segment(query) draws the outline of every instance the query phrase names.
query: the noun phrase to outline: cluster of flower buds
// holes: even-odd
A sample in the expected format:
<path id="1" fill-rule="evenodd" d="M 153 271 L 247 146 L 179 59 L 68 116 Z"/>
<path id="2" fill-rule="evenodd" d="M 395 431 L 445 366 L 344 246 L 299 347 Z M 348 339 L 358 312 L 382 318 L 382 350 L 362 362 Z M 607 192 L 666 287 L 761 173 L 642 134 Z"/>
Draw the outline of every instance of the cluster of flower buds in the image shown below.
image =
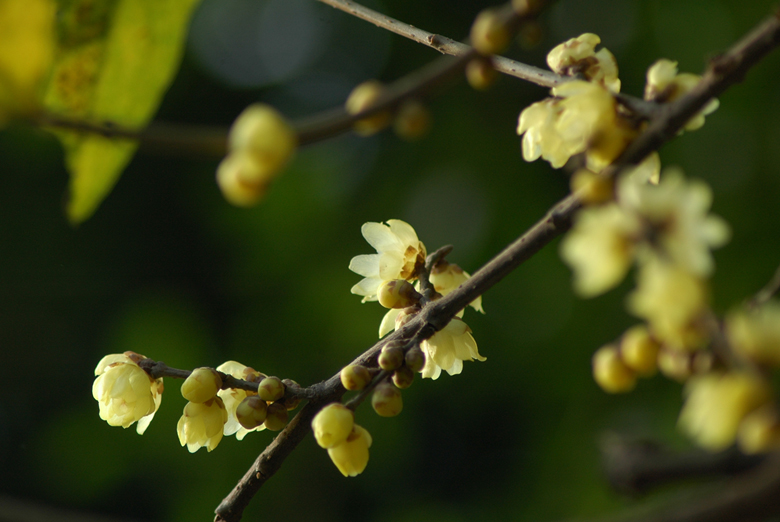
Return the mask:
<path id="1" fill-rule="evenodd" d="M 279 378 L 267 376 L 235 361 L 228 361 L 215 369 L 204 367 L 193 370 L 181 386 L 181 393 L 188 402 L 178 423 L 177 430 L 181 445 L 193 452 L 205 446 L 210 452 L 217 446 L 223 437 L 235 434 L 238 440 L 242 440 L 248 432 L 266 429 L 274 431 L 282 430 L 288 422 L 288 411 L 296 408 L 301 400 L 293 396 L 286 396 L 286 386 Z M 163 378 L 153 379 L 138 363 L 146 357 L 132 352 L 105 356 L 94 371 L 97 377 L 93 385 L 93 396 L 99 402 L 101 418 L 113 426 L 127 427 L 137 421 L 139 435 L 144 432 L 160 405 L 163 388 Z M 249 383 L 257 383 L 257 391 L 226 387 L 222 377 L 226 374 Z"/>
<path id="2" fill-rule="evenodd" d="M 430 113 L 426 106 L 418 99 L 409 99 L 400 103 L 393 114 L 390 110 L 383 110 L 359 120 L 353 124 L 353 131 L 362 136 L 369 136 L 377 133 L 389 126 L 392 122 L 395 133 L 403 139 L 412 141 L 422 137 L 430 130 L 431 120 Z M 385 86 L 376 80 L 369 80 L 358 85 L 352 90 L 345 103 L 345 109 L 348 114 L 355 115 L 368 110 L 378 102 L 386 92 Z"/>
<path id="3" fill-rule="evenodd" d="M 225 198 L 235 206 L 246 207 L 256 204 L 266 192 L 268 186 L 281 171 L 292 156 L 297 146 L 297 137 L 294 130 L 281 114 L 271 107 L 263 104 L 253 104 L 241 113 L 232 126 L 228 138 L 229 154 L 219 165 L 217 171 L 217 182 Z"/>
<path id="4" fill-rule="evenodd" d="M 411 226 L 401 220 L 389 220 L 386 225 L 379 223 L 365 223 L 362 228 L 363 237 L 377 250 L 376 254 L 355 256 L 350 262 L 349 269 L 363 276 L 363 280 L 352 288 L 352 293 L 364 296 L 363 301 L 377 301 L 389 309 L 380 324 L 379 338 L 401 327 L 419 312 L 422 299 L 418 278 L 425 265 L 426 249 Z M 419 345 L 426 360 L 421 370 L 423 377 L 437 379 L 443 369 L 451 375 L 460 374 L 464 360 L 486 360 L 479 353 L 470 329 L 462 320 L 463 310 L 447 326 Z M 446 295 L 469 279 L 470 275 L 458 266 L 440 259 L 432 268 L 429 279 L 434 291 L 433 299 Z M 469 305 L 483 314 L 481 296 Z"/>
<path id="5" fill-rule="evenodd" d="M 598 173 L 618 157 L 641 129 L 636 119 L 632 119 L 627 111 L 618 104 L 613 95 L 620 91 L 621 83 L 618 77 L 618 68 L 614 56 L 604 47 L 596 53 L 595 48 L 601 39 L 593 33 L 585 33 L 554 48 L 547 56 L 548 65 L 554 72 L 578 78 L 552 88 L 552 97 L 530 105 L 520 114 L 517 132 L 523 136 L 522 144 L 523 156 L 526 161 L 533 161 L 541 157 L 555 168 L 560 168 L 573 156 L 584 152 L 587 168 Z M 690 91 L 701 77 L 691 74 L 677 74 L 676 63 L 666 60 L 660 60 L 648 69 L 645 99 L 661 103 L 672 101 Z M 693 130 L 704 125 L 704 115 L 717 109 L 718 101 L 713 100 L 686 124 L 686 129 Z"/>

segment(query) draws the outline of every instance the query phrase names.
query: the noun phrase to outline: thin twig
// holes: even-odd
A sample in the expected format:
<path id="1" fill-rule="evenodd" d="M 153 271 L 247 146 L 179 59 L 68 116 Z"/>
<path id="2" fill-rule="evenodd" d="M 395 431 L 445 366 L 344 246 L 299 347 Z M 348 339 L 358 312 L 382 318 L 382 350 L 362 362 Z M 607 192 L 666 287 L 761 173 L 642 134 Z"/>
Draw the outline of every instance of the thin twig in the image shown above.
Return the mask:
<path id="1" fill-rule="evenodd" d="M 778 268 L 769 282 L 746 303 L 747 307 L 751 309 L 757 308 L 769 301 L 769 300 L 780 292 L 780 266 Z"/>

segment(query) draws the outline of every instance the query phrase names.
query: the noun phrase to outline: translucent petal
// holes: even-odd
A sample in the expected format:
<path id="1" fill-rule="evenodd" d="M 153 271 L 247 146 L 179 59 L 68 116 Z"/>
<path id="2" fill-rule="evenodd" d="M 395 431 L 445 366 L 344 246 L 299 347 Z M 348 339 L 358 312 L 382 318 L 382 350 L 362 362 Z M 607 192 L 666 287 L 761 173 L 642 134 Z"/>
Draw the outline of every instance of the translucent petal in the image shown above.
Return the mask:
<path id="1" fill-rule="evenodd" d="M 392 219 L 387 221 L 391 231 L 395 234 L 404 246 L 408 246 L 410 245 L 416 247 L 419 242 L 418 237 L 413 227 L 404 221 L 395 219 Z"/>
<path id="2" fill-rule="evenodd" d="M 381 254 L 379 261 L 379 269 L 378 274 L 380 279 L 384 281 L 398 279 L 405 264 L 405 259 L 402 252 L 398 251 L 388 251 Z"/>
<path id="3" fill-rule="evenodd" d="M 379 263 L 381 256 L 380 254 L 368 254 L 364 255 L 359 255 L 352 258 L 349 265 L 349 270 L 350 270 L 366 278 L 375 277 L 379 276 Z"/>
<path id="4" fill-rule="evenodd" d="M 389 227 L 381 223 L 371 222 L 367 222 L 360 228 L 363 236 L 369 244 L 379 252 L 382 252 L 393 249 L 401 251 L 403 248 L 401 242 L 395 234 L 391 231 Z"/>
<path id="5" fill-rule="evenodd" d="M 390 309 L 384 316 L 380 324 L 379 331 L 379 337 L 382 338 L 387 334 L 395 330 L 395 321 L 398 316 L 402 310 L 400 309 Z"/>

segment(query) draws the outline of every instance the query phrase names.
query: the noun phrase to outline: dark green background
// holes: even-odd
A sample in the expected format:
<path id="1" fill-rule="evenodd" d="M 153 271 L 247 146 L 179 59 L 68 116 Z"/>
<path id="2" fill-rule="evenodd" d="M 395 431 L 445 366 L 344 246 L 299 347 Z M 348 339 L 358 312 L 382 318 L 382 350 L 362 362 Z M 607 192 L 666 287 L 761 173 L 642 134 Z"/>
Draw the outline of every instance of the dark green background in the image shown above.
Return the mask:
<path id="1" fill-rule="evenodd" d="M 427 139 L 408 144 L 388 132 L 368 139 L 346 136 L 302 149 L 261 206 L 247 211 L 226 205 L 213 182 L 217 160 L 138 154 L 95 216 L 78 228 L 69 227 L 61 209 L 67 180 L 57 140 L 42 132 L 17 126 L 0 132 L 0 349 L 3 356 L 0 403 L 0 507 L 8 498 L 127 520 L 209 520 L 218 503 L 272 437 L 268 432 L 224 439 L 214 452 L 190 454 L 178 444 L 175 427 L 185 402 L 174 379 L 167 380 L 161 408 L 144 437 L 103 423 L 90 393 L 94 366 L 104 354 L 133 350 L 177 367 L 215 366 L 230 358 L 306 385 L 325 379 L 373 343 L 383 310 L 348 293 L 360 278 L 346 269 L 352 256 L 371 251 L 359 233 L 363 222 L 401 218 L 411 223 L 430 250 L 452 243 L 451 259 L 472 273 L 532 224 L 567 191 L 566 174 L 540 162 L 524 163 L 515 131 L 519 111 L 546 95 L 546 90 L 505 76 L 490 92 L 474 92 L 463 82 L 438 92 L 429 103 L 436 123 Z M 590 379 L 590 356 L 635 321 L 622 308 L 632 278 L 607 295 L 585 302 L 572 295 L 569 271 L 558 258 L 556 241 L 483 296 L 486 316 L 467 311 L 466 318 L 487 362 L 466 364 L 462 375 L 418 382 L 404 392 L 405 408 L 399 417 L 385 420 L 363 406 L 356 418 L 374 437 L 369 466 L 360 477 L 344 479 L 309 436 L 253 501 L 245 520 L 391 521 L 536 520 L 597 516 L 631 503 L 611 492 L 600 474 L 597 442 L 606 431 L 657 437 L 679 448 L 690 445 L 674 428 L 681 401 L 679 385 L 660 378 L 644 381 L 628 396 L 605 396 Z M 269 102 L 293 118 L 338 105 L 356 83 L 374 77 L 390 82 L 437 57 L 438 53 L 310 0 L 205 0 L 196 15 L 183 67 L 159 111 L 158 121 L 227 125 L 248 103 Z M 664 166 L 675 164 L 714 187 L 714 210 L 733 226 L 734 240 L 715 255 L 718 269 L 713 281 L 714 308 L 721 313 L 764 285 L 780 261 L 780 73 L 780 55 L 775 53 L 721 98 L 721 106 L 701 130 L 683 135 L 660 151 Z M 772 1 L 616 0 L 565 0 L 552 5 L 541 18 L 543 41 L 530 51 L 516 46 L 507 54 L 541 67 L 551 46 L 586 31 L 596 32 L 618 59 L 625 93 L 641 95 L 646 68 L 660 56 L 678 60 L 681 70 L 695 72 L 770 12 Z M 377 9 L 420 27 L 458 39 L 464 35 L 483 2 L 447 0 L 385 0 Z"/>

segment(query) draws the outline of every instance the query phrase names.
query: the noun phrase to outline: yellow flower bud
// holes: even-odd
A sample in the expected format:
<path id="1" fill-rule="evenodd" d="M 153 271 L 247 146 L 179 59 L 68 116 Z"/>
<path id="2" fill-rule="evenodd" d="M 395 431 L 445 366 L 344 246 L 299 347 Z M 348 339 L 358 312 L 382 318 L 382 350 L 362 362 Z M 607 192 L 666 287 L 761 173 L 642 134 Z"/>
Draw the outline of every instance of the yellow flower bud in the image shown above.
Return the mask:
<path id="1" fill-rule="evenodd" d="M 371 375 L 369 371 L 366 367 L 359 365 L 349 365 L 342 369 L 340 376 L 341 382 L 345 389 L 352 391 L 361 390 L 371 381 Z"/>
<path id="2" fill-rule="evenodd" d="M 246 398 L 240 402 L 236 408 L 235 415 L 237 420 L 244 429 L 252 430 L 263 424 L 267 416 L 267 403 L 261 399 L 256 395 L 246 396 Z"/>
<path id="3" fill-rule="evenodd" d="M 315 439 L 322 448 L 332 448 L 345 442 L 353 430 L 354 422 L 354 412 L 340 403 L 331 403 L 325 407 L 316 415 L 312 421 L 312 428 Z"/>
<path id="4" fill-rule="evenodd" d="M 470 43 L 480 54 L 487 55 L 500 53 L 508 47 L 511 38 L 511 34 L 504 18 L 496 8 L 489 8 L 480 12 L 472 25 L 470 33 Z"/>
<path id="5" fill-rule="evenodd" d="M 400 389 L 405 389 L 411 386 L 414 378 L 414 372 L 407 366 L 401 366 L 395 370 L 392 376 L 392 379 L 395 386 Z"/>
<path id="6" fill-rule="evenodd" d="M 581 201 L 586 205 L 594 205 L 604 203 L 613 199 L 614 195 L 612 180 L 606 177 L 593 172 L 588 169 L 580 169 L 575 172 L 570 181 L 571 192 L 579 194 Z"/>
<path id="7" fill-rule="evenodd" d="M 771 301 L 750 313 L 743 311 L 733 312 L 726 319 L 726 333 L 734 351 L 758 363 L 775 367 L 780 366 L 780 305 L 776 301 Z"/>
<path id="8" fill-rule="evenodd" d="M 202 403 L 214 397 L 222 386 L 222 380 L 216 370 L 206 367 L 194 369 L 181 386 L 181 392 L 184 398 L 193 403 Z"/>
<path id="9" fill-rule="evenodd" d="M 112 426 L 128 427 L 137 421 L 137 433 L 143 434 L 160 405 L 163 388 L 163 378 L 154 379 L 137 365 L 145 356 L 128 351 L 123 354 L 113 354 L 103 357 L 95 369 L 96 378 L 92 388 L 93 397 L 99 402 L 99 417 Z"/>
<path id="10" fill-rule="evenodd" d="M 261 381 L 258 387 L 258 394 L 260 398 L 268 402 L 276 401 L 284 397 L 285 389 L 284 385 L 278 377 L 268 377 Z"/>
<path id="11" fill-rule="evenodd" d="M 753 454 L 773 450 L 780 448 L 780 417 L 775 404 L 767 404 L 747 415 L 740 424 L 737 435 L 737 442 L 741 451 L 748 454 Z"/>
<path id="12" fill-rule="evenodd" d="M 228 414 L 228 420 L 224 426 L 223 433 L 226 436 L 235 434 L 237 440 L 242 440 L 251 431 L 260 431 L 266 429 L 263 423 L 251 430 L 244 427 L 238 420 L 236 414 L 239 405 L 249 396 L 258 396 L 253 392 L 249 392 L 245 390 L 229 388 L 218 391 L 218 395 L 223 401 Z M 228 361 L 217 367 L 217 370 L 230 375 L 236 378 L 245 380 L 249 382 L 259 382 L 266 378 L 265 375 L 253 369 L 235 361 Z"/>
<path id="13" fill-rule="evenodd" d="M 360 84 L 354 88 L 348 97 L 345 103 L 345 109 L 347 113 L 352 115 L 357 114 L 369 108 L 380 98 L 384 91 L 383 85 L 379 82 L 375 80 L 370 80 Z M 386 111 L 382 111 L 373 115 L 358 121 L 354 124 L 354 129 L 357 134 L 364 136 L 368 136 L 377 133 L 386 127 L 390 121 L 390 112 Z"/>
<path id="14" fill-rule="evenodd" d="M 692 367 L 690 353 L 682 351 L 678 349 L 661 349 L 658 354 L 657 364 L 659 369 L 662 374 L 671 379 L 682 382 L 688 379 L 693 372 Z"/>
<path id="15" fill-rule="evenodd" d="M 223 402 L 219 397 L 215 397 L 203 403 L 188 402 L 177 425 L 177 430 L 181 446 L 185 445 L 192 454 L 202 447 L 206 447 L 209 452 L 216 448 L 223 436 L 223 427 L 227 421 L 228 415 Z"/>
<path id="16" fill-rule="evenodd" d="M 498 75 L 496 71 L 489 60 L 479 58 L 471 60 L 467 65 L 465 70 L 466 78 L 470 86 L 476 90 L 486 90 L 494 83 Z"/>
<path id="17" fill-rule="evenodd" d="M 426 357 L 422 350 L 417 346 L 415 346 L 407 351 L 405 357 L 405 364 L 412 372 L 417 373 L 421 371 L 425 365 Z"/>
<path id="18" fill-rule="evenodd" d="M 271 107 L 263 104 L 253 104 L 245 109 L 235 121 L 228 136 L 229 146 L 232 151 L 241 151 L 249 153 L 255 161 L 258 169 L 263 178 L 271 178 L 282 169 L 291 157 L 297 145 L 297 137 L 294 130 L 281 114 Z"/>
<path id="19" fill-rule="evenodd" d="M 378 289 L 377 295 L 379 303 L 386 308 L 397 309 L 405 308 L 419 304 L 422 297 L 414 288 L 412 284 L 402 279 L 398 279 L 383 282 Z"/>
<path id="20" fill-rule="evenodd" d="M 217 169 L 216 177 L 217 183 L 223 195 L 228 202 L 239 207 L 250 207 L 258 203 L 266 191 L 271 179 L 260 167 L 252 155 L 244 151 L 238 151 L 230 154 L 221 161 Z"/>
<path id="21" fill-rule="evenodd" d="M 269 405 L 267 411 L 267 416 L 263 426 L 272 431 L 279 431 L 285 427 L 289 419 L 288 411 L 283 402 L 275 402 Z"/>
<path id="22" fill-rule="evenodd" d="M 621 338 L 620 347 L 620 353 L 625 364 L 631 369 L 641 375 L 648 376 L 654 374 L 658 366 L 658 358 L 659 344 L 650 335 L 649 331 L 645 325 L 636 325 L 625 332 Z"/>
<path id="23" fill-rule="evenodd" d="M 622 360 L 616 346 L 612 345 L 606 345 L 596 351 L 593 357 L 593 375 L 596 382 L 603 390 L 609 393 L 620 393 L 630 391 L 635 387 L 636 381 L 636 375 Z"/>
<path id="24" fill-rule="evenodd" d="M 385 382 L 378 385 L 375 389 L 372 395 L 372 406 L 377 414 L 384 417 L 392 417 L 400 414 L 403 408 L 402 396 L 400 391 L 397 387 L 390 383 Z"/>
<path id="25" fill-rule="evenodd" d="M 332 461 L 344 476 L 355 476 L 363 472 L 367 464 L 369 458 L 369 454 L 368 450 L 372 443 L 372 439 L 369 433 L 365 429 L 355 423 L 352 433 L 348 436 L 346 441 L 339 445 L 328 449 L 328 453 Z"/>
<path id="26" fill-rule="evenodd" d="M 410 100 L 401 104 L 394 119 L 394 132 L 401 138 L 408 141 L 414 141 L 426 135 L 430 129 L 431 125 L 431 114 L 427 107 L 421 102 L 417 100 Z"/>
<path id="27" fill-rule="evenodd" d="M 405 355 L 402 347 L 394 343 L 387 343 L 382 349 L 378 359 L 378 364 L 381 369 L 388 371 L 392 371 L 397 369 L 403 364 Z"/>

